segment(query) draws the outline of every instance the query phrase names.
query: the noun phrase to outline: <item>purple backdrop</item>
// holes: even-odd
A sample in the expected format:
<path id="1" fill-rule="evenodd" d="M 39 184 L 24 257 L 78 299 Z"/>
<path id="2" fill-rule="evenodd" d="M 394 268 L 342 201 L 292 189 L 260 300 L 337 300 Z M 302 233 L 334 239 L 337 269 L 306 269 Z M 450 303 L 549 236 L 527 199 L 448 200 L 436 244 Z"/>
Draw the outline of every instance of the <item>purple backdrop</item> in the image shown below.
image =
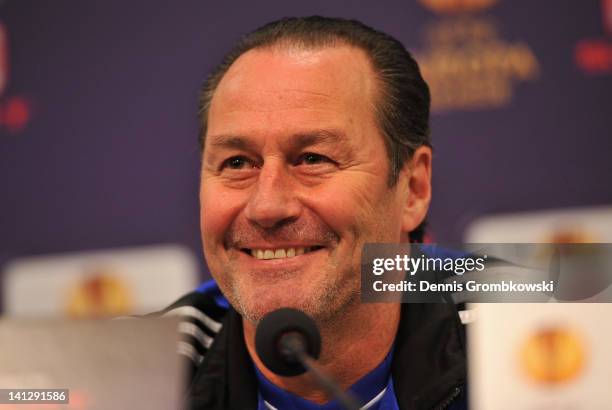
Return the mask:
<path id="1" fill-rule="evenodd" d="M 431 116 L 435 150 L 434 198 L 430 215 L 431 230 L 439 241 L 461 241 L 464 227 L 475 217 L 487 213 L 612 203 L 611 162 L 612 72 L 588 73 L 577 64 L 575 46 L 584 39 L 598 39 L 610 43 L 602 15 L 602 1 L 533 0 L 494 1 L 490 6 L 461 15 L 435 12 L 422 1 L 378 1 L 367 5 L 338 0 L 314 1 L 293 4 L 283 1 L 231 3 L 194 1 L 41 1 L 5 0 L 0 5 L 0 20 L 7 34 L 9 80 L 0 100 L 6 107 L 11 98 L 21 97 L 28 102 L 30 118 L 21 132 L 4 125 L 0 130 L 0 263 L 19 255 L 170 242 L 182 243 L 200 253 L 198 202 L 197 92 L 203 78 L 242 33 L 281 16 L 318 14 L 356 18 L 396 36 L 410 49 L 423 53 L 428 48 L 423 32 L 437 23 L 470 18 L 493 22 L 503 43 L 524 42 L 538 61 L 538 75 L 531 80 L 513 82 L 511 99 L 498 107 L 454 108 Z M 449 7 L 461 2 L 448 0 Z"/>

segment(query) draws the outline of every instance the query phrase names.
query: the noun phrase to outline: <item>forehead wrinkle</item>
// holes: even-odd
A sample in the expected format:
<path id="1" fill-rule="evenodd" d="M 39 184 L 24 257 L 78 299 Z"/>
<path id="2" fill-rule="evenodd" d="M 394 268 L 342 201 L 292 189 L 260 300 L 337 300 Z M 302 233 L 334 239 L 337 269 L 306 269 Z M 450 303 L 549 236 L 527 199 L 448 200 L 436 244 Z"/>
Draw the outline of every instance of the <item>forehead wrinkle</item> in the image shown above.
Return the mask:
<path id="1" fill-rule="evenodd" d="M 332 94 L 311 90 L 296 88 L 281 87 L 271 90 L 266 88 L 260 89 L 258 84 L 250 85 L 241 88 L 238 93 L 234 90 L 230 89 L 226 89 L 224 94 L 219 98 L 213 99 L 213 109 L 217 112 L 221 111 L 222 114 L 239 114 L 244 112 L 251 113 L 267 113 L 297 110 L 330 110 L 339 106 L 340 102 L 334 99 Z"/>
<path id="2" fill-rule="evenodd" d="M 293 92 L 306 94 L 314 96 L 323 97 L 327 98 L 332 97 L 332 94 L 328 93 L 312 91 L 313 90 L 306 90 L 298 88 L 287 88 L 284 90 L 288 91 Z"/>

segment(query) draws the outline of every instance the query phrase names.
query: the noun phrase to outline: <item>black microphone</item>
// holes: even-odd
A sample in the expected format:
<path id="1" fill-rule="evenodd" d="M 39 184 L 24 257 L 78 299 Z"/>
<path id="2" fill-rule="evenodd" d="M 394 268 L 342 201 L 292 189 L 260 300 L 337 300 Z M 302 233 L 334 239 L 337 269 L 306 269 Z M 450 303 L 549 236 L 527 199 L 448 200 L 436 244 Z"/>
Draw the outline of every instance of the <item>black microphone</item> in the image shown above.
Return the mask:
<path id="1" fill-rule="evenodd" d="M 324 372 L 316 362 L 320 354 L 321 346 L 321 338 L 316 324 L 313 319 L 300 310 L 288 308 L 283 308 L 265 315 L 257 326 L 255 338 L 255 348 L 260 359 L 268 369 L 278 375 L 288 377 L 300 375 L 309 371 L 321 388 L 332 398 L 336 399 L 346 410 L 359 410 L 361 406 L 357 400 L 347 392 L 344 392 L 334 380 Z"/>

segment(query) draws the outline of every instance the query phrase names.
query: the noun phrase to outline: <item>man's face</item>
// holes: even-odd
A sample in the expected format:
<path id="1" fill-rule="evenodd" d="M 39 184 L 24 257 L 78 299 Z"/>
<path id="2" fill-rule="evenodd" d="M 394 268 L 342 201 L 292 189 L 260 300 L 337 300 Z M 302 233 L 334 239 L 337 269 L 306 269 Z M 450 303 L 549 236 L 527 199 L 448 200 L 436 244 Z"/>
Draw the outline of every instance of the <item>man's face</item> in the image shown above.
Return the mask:
<path id="1" fill-rule="evenodd" d="M 387 187 L 389 166 L 382 136 L 375 122 L 374 108 L 377 85 L 367 57 L 361 50 L 347 46 L 309 50 L 271 48 L 248 51 L 230 67 L 214 94 L 209 113 L 201 182 L 201 226 L 205 255 L 212 274 L 234 307 L 249 320 L 255 322 L 268 312 L 281 307 L 296 307 L 321 320 L 328 319 L 352 303 L 359 301 L 361 248 L 367 242 L 399 242 L 402 231 L 402 211 L 407 199 L 406 189 Z"/>

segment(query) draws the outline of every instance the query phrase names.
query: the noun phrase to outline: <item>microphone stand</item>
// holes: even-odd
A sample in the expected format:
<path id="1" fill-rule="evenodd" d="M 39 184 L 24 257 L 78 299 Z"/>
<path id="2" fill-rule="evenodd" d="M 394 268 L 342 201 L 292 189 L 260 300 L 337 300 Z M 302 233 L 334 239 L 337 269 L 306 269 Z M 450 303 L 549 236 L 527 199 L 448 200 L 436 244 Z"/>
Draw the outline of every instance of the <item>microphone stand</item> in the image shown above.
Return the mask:
<path id="1" fill-rule="evenodd" d="M 324 390 L 330 398 L 334 398 L 347 410 L 360 410 L 361 406 L 355 397 L 349 393 L 342 390 L 336 382 L 322 370 L 316 361 L 308 355 L 306 349 L 307 343 L 303 335 L 296 332 L 290 332 L 281 336 L 278 344 L 280 348 L 280 352 L 288 361 L 300 363 L 303 367 L 309 371 L 316 381 Z"/>

